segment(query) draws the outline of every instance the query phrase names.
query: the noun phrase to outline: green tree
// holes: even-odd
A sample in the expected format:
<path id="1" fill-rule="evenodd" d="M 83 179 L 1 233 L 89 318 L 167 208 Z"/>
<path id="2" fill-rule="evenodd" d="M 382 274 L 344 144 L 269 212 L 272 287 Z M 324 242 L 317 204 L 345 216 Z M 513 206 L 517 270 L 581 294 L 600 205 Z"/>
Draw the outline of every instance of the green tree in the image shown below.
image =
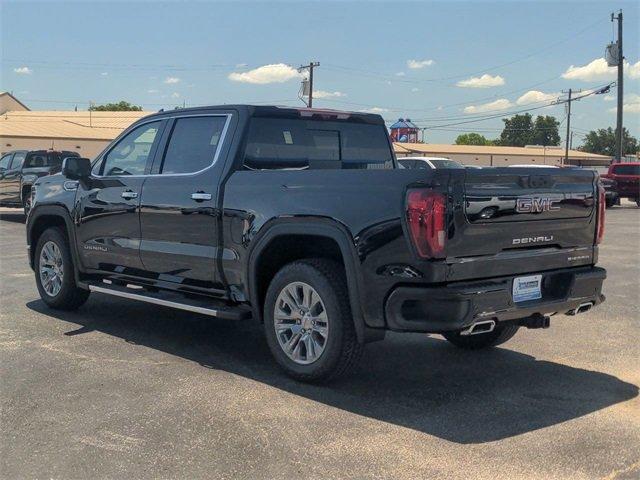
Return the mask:
<path id="1" fill-rule="evenodd" d="M 503 119 L 504 124 L 504 128 L 498 140 L 499 145 L 508 146 L 517 146 L 522 147 L 530 143 L 533 135 L 534 123 L 533 125 L 532 116 L 528 113 L 520 115 L 516 115 L 510 118 Z"/>
<path id="2" fill-rule="evenodd" d="M 532 116 L 528 113 L 519 115 L 516 115 L 510 118 L 503 119 L 504 124 L 504 128 L 499 138 L 496 143 L 505 146 L 515 146 L 522 147 L 526 145 L 542 145 L 547 146 L 560 144 L 560 137 L 558 129 L 559 123 L 554 116 L 538 116 L 534 121 Z"/>
<path id="3" fill-rule="evenodd" d="M 456 145 L 481 145 L 479 146 L 491 145 L 494 143 L 482 135 L 477 133 L 471 133 L 467 133 L 459 135 L 456 139 L 455 142 Z"/>
<path id="4" fill-rule="evenodd" d="M 587 152 L 609 156 L 615 156 L 616 149 L 615 142 L 615 130 L 609 126 L 608 128 L 590 131 L 584 138 L 584 143 L 579 149 Z M 623 128 L 623 154 L 633 154 L 638 152 L 638 141 L 635 137 L 631 136 L 626 128 Z"/>
<path id="5" fill-rule="evenodd" d="M 109 103 L 102 105 L 93 105 L 89 107 L 89 111 L 142 111 L 142 107 L 134 105 L 125 101 L 121 101 L 117 103 Z"/>
<path id="6" fill-rule="evenodd" d="M 560 137 L 558 129 L 559 125 L 560 125 L 554 116 L 538 116 L 535 121 L 530 141 L 530 144 L 548 146 L 557 146 L 560 142 Z"/>

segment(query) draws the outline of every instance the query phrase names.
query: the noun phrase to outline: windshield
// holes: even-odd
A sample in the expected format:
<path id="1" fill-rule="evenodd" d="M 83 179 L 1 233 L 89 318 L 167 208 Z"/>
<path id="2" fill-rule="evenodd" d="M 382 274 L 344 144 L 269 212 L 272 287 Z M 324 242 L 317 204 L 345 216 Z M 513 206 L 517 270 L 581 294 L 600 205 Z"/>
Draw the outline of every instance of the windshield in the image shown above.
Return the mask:
<path id="1" fill-rule="evenodd" d="M 434 167 L 437 168 L 462 168 L 462 165 L 455 161 L 446 159 L 441 159 L 443 160 L 430 160 Z"/>
<path id="2" fill-rule="evenodd" d="M 296 118 L 277 118 L 260 117 L 251 119 L 244 159 L 244 167 L 250 170 L 271 169 L 388 169 L 393 168 L 393 156 L 388 139 L 386 128 L 382 125 L 374 125 L 351 122 L 311 120 Z"/>

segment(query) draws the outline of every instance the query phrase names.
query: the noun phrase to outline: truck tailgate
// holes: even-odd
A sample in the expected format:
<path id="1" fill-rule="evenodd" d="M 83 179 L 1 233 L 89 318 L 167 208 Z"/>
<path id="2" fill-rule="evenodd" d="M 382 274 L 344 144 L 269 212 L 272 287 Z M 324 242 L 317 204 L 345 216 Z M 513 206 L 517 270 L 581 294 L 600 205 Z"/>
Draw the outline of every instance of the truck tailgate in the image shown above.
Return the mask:
<path id="1" fill-rule="evenodd" d="M 462 184 L 457 187 L 463 190 L 463 204 L 454 214 L 455 233 L 450 238 L 447 249 L 447 257 L 464 257 L 487 256 L 535 250 L 559 251 L 579 247 L 592 247 L 594 243 L 596 220 L 596 185 L 595 174 L 589 170 L 551 168 L 547 169 L 531 168 L 488 168 L 466 170 Z"/>

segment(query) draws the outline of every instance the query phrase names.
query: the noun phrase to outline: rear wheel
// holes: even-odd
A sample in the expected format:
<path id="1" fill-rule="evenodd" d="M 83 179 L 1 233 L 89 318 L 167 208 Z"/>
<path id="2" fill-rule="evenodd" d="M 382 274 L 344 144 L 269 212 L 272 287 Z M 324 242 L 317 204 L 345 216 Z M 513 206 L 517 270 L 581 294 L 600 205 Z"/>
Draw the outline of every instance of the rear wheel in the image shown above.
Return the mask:
<path id="1" fill-rule="evenodd" d="M 341 267 L 334 262 L 322 259 L 311 259 L 291 263 L 282 268 L 274 277 L 268 289 L 264 305 L 264 325 L 266 338 L 270 349 L 277 362 L 287 374 L 298 380 L 313 382 L 323 382 L 345 374 L 356 365 L 363 351 L 363 345 L 358 343 L 351 314 L 346 281 Z"/>
<path id="2" fill-rule="evenodd" d="M 49 307 L 65 310 L 73 310 L 85 303 L 89 296 L 89 291 L 77 287 L 74 275 L 74 268 L 67 238 L 63 231 L 59 228 L 49 228 L 39 237 L 34 255 L 36 283 L 41 298 Z"/>
<path id="3" fill-rule="evenodd" d="M 474 350 L 482 349 L 499 345 L 509 341 L 517 332 L 520 326 L 514 325 L 499 325 L 491 332 L 465 336 L 461 335 L 459 331 L 443 333 L 444 338 L 456 346 L 463 349 Z"/>
<path id="4" fill-rule="evenodd" d="M 614 206 L 616 204 L 615 199 L 611 198 L 606 198 L 605 202 L 606 208 L 610 208 Z"/>
<path id="5" fill-rule="evenodd" d="M 635 202 L 638 207 L 640 207 L 640 199 L 636 199 Z"/>

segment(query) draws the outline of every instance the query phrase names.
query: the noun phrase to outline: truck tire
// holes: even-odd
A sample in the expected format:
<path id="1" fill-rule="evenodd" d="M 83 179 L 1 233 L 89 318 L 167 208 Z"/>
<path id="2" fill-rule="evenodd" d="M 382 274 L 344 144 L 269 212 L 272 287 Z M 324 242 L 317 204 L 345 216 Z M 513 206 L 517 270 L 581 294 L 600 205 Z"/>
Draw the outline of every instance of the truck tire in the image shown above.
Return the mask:
<path id="1" fill-rule="evenodd" d="M 499 325 L 491 332 L 467 336 L 462 336 L 459 331 L 443 333 L 444 338 L 457 347 L 469 350 L 476 350 L 496 346 L 504 343 L 511 339 L 517 332 L 520 326 L 515 325 Z"/>
<path id="2" fill-rule="evenodd" d="M 268 288 L 264 304 L 264 328 L 268 345 L 279 366 L 290 376 L 297 380 L 318 383 L 329 381 L 345 374 L 357 365 L 363 351 L 363 345 L 358 342 L 351 314 L 347 285 L 343 269 L 335 262 L 323 259 L 308 259 L 287 264 L 275 275 Z"/>
<path id="3" fill-rule="evenodd" d="M 60 228 L 53 227 L 44 231 L 38 240 L 34 256 L 34 267 L 37 287 L 42 300 L 51 308 L 63 310 L 75 310 L 87 301 L 90 292 L 80 288 L 76 285 L 72 258 L 67 237 Z"/>
<path id="4" fill-rule="evenodd" d="M 612 208 L 616 203 L 615 199 L 611 198 L 607 198 L 605 201 L 606 208 Z"/>

